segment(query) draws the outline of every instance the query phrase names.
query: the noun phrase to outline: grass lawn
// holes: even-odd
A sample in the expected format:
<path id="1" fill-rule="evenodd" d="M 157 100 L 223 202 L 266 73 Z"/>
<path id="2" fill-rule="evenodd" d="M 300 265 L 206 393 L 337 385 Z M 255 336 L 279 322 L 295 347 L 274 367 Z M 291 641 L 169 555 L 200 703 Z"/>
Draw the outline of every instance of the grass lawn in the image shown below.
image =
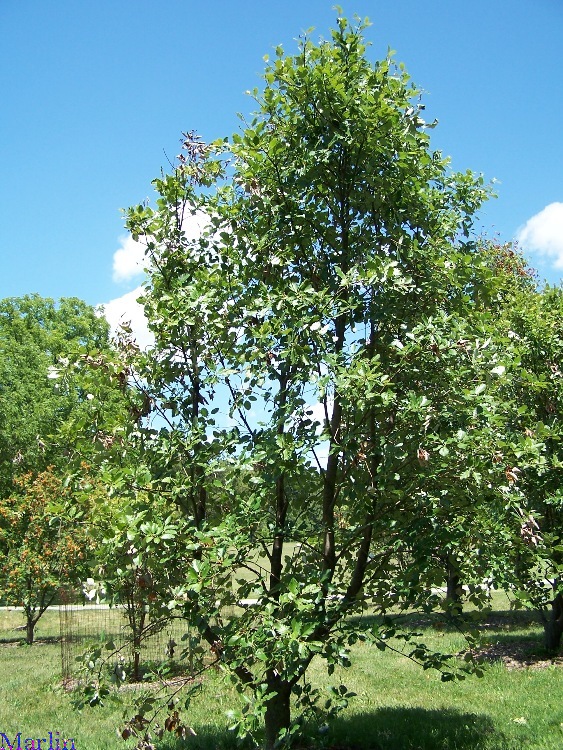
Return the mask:
<path id="1" fill-rule="evenodd" d="M 329 684 L 344 683 L 358 695 L 321 741 L 326 748 L 350 747 L 374 750 L 559 750 L 563 747 L 563 665 L 546 663 L 510 670 L 501 662 L 492 663 L 482 679 L 470 678 L 462 682 L 441 683 L 437 674 L 423 671 L 415 665 L 395 655 L 359 644 L 353 651 L 353 668 L 333 675 Z M 24 634 L 13 629 L 24 622 L 20 613 L 1 610 L 0 615 L 0 731 L 12 741 L 17 732 L 22 732 L 22 749 L 26 737 L 45 738 L 49 731 L 74 739 L 77 750 L 125 749 L 130 745 L 117 737 L 116 730 L 121 721 L 123 706 L 110 704 L 103 708 L 85 709 L 80 713 L 72 708 L 69 697 L 60 688 L 60 645 L 50 640 L 58 634 L 58 614 L 50 611 L 39 624 L 37 636 L 40 640 L 32 647 L 18 645 L 13 641 Z M 236 694 L 216 672 L 209 672 L 204 681 L 202 695 L 193 705 L 191 721 L 198 735 L 187 742 L 162 746 L 168 749 L 190 746 L 197 750 L 235 747 L 234 737 L 226 731 L 225 711 L 236 705 Z M 521 653 L 535 648 L 540 641 L 540 631 L 526 616 L 518 617 L 502 611 L 488 621 L 487 637 L 498 651 L 518 644 Z M 429 626 L 424 633 L 428 646 L 454 651 L 463 648 L 463 639 L 457 634 Z M 311 681 L 321 684 L 325 679 L 321 664 L 311 666 Z"/>

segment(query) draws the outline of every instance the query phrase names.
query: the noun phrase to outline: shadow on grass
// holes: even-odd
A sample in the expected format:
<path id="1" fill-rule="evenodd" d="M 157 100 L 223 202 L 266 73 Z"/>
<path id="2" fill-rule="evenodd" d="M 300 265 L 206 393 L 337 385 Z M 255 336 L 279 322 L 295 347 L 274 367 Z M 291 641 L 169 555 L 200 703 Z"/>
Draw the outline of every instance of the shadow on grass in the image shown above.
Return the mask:
<path id="1" fill-rule="evenodd" d="M 484 715 L 459 712 L 451 709 L 433 710 L 418 708 L 389 707 L 380 709 L 368 714 L 362 714 L 349 718 L 341 718 L 336 720 L 325 740 L 327 747 L 332 750 L 504 750 L 520 750 L 519 746 L 511 742 L 505 735 L 496 731 L 490 718 Z"/>
<path id="2" fill-rule="evenodd" d="M 398 707 L 378 709 L 372 713 L 337 719 L 327 734 L 314 736 L 310 734 L 307 740 L 296 745 L 296 750 L 317 747 L 323 750 L 521 750 L 521 745 L 495 730 L 490 717 L 469 713 L 462 713 L 451 709 L 431 710 Z M 241 748 L 232 732 L 222 729 L 202 728 L 196 737 L 192 737 L 189 742 L 191 750 L 233 750 Z M 172 737 L 165 738 L 159 747 L 163 750 L 179 750 L 186 745 Z"/>
<path id="3" fill-rule="evenodd" d="M 506 628 L 510 629 L 536 627 L 541 626 L 538 612 L 522 609 L 520 610 L 492 610 L 476 613 L 474 616 L 479 627 L 486 629 L 495 629 Z"/>
<path id="4" fill-rule="evenodd" d="M 189 746 L 190 750 L 241 750 L 242 747 L 248 750 L 253 746 L 250 743 L 244 744 L 239 743 L 234 733 L 224 729 L 219 729 L 207 728 L 202 730 L 195 736 L 189 738 Z M 163 738 L 158 745 L 159 750 L 183 750 L 188 746 L 186 741 L 178 739 L 166 732 Z"/>
<path id="5" fill-rule="evenodd" d="M 544 651 L 543 644 L 541 636 L 534 633 L 530 634 L 529 633 L 521 634 L 523 633 L 504 632 L 495 632 L 491 634 L 487 633 L 483 634 L 485 641 L 510 645 L 518 645 L 532 652 L 537 653 Z"/>
<path id="6" fill-rule="evenodd" d="M 507 631 L 542 627 L 537 612 L 525 610 L 512 610 L 508 611 L 494 610 L 473 611 L 462 613 L 458 618 L 450 618 L 443 612 L 411 612 L 392 614 L 388 615 L 388 620 L 397 626 L 405 629 L 431 629 L 455 632 L 461 632 L 475 628 L 481 632 L 496 631 Z M 365 615 L 349 618 L 361 629 L 369 629 L 382 623 L 383 618 L 376 615 Z"/>
<path id="7" fill-rule="evenodd" d="M 498 632 L 493 634 L 491 638 L 487 639 L 477 651 L 477 657 L 489 662 L 501 661 L 509 668 L 514 669 L 528 667 L 542 668 L 555 664 L 563 664 L 563 647 L 556 651 L 548 651 L 545 647 L 541 637 Z"/>
<path id="8" fill-rule="evenodd" d="M 0 646 L 28 646 L 24 636 L 11 636 L 9 637 L 0 637 Z M 51 645 L 60 643 L 60 636 L 37 636 L 32 645 Z"/>

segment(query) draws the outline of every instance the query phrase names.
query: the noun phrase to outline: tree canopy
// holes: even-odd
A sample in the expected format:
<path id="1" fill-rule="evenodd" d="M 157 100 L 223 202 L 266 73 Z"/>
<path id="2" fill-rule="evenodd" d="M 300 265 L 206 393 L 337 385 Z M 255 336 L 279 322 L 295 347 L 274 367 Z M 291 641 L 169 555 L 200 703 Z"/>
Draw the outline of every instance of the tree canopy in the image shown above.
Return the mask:
<path id="1" fill-rule="evenodd" d="M 57 371 L 82 353 L 108 350 L 109 330 L 107 322 L 97 314 L 91 306 L 76 298 L 61 299 L 58 303 L 35 294 L 19 298 L 11 298 L 0 301 L 0 494 L 10 493 L 14 476 L 29 471 L 39 472 L 51 465 L 67 464 L 71 446 L 59 432 L 64 422 L 83 405 L 87 395 L 77 383 L 62 382 Z"/>
<path id="2" fill-rule="evenodd" d="M 24 607 L 27 627 L 27 643 L 32 644 L 36 624 L 49 605 L 54 603 L 60 585 L 74 586 L 86 576 L 92 550 L 92 538 L 88 531 L 90 504 L 80 486 L 71 479 L 72 471 L 82 473 L 86 467 L 80 461 L 94 449 L 91 429 L 79 453 L 75 438 L 76 426 L 89 419 L 91 394 L 87 388 L 89 380 L 78 365 L 85 361 L 92 362 L 102 353 L 107 357 L 110 350 L 108 323 L 90 306 L 76 298 L 62 299 L 58 302 L 35 295 L 0 300 L 0 556 L 0 597 L 3 602 Z M 107 388 L 99 393 L 105 417 L 117 412 L 121 394 L 114 388 Z"/>
<path id="3" fill-rule="evenodd" d="M 55 601 L 61 585 L 71 586 L 78 585 L 86 577 L 92 551 L 92 541 L 87 524 L 87 503 L 79 501 L 72 491 L 53 470 L 49 468 L 35 475 L 30 472 L 16 477 L 12 494 L 5 498 L 0 498 L 0 583 L 1 599 L 5 604 L 23 607 L 26 623 L 26 642 L 33 645 L 36 625 L 49 606 Z"/>

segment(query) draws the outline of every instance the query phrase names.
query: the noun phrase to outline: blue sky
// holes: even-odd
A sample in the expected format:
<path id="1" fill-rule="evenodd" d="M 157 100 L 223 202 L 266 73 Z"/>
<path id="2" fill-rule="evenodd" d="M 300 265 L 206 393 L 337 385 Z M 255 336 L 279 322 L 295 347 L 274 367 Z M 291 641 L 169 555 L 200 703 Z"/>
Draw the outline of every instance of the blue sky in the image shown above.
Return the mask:
<path id="1" fill-rule="evenodd" d="M 238 128 L 237 112 L 250 113 L 253 103 L 243 92 L 260 84 L 264 56 L 280 42 L 289 53 L 296 49 L 295 37 L 314 25 L 313 37 L 326 36 L 336 17 L 332 1 L 191 0 L 0 0 L 0 84 L 1 88 L 0 151 L 0 298 L 34 292 L 50 297 L 77 296 L 92 304 L 114 302 L 114 312 L 131 303 L 140 280 L 134 271 L 131 243 L 127 243 L 119 209 L 152 196 L 151 181 L 179 150 L 180 131 L 195 129 L 207 140 L 228 135 Z M 372 59 L 385 56 L 388 45 L 397 51 L 396 60 L 404 62 L 415 83 L 424 90 L 427 119 L 438 118 L 439 126 L 432 133 L 432 145 L 451 156 L 454 169 L 482 172 L 488 180 L 497 179 L 498 198 L 489 204 L 477 223 L 478 229 L 507 241 L 519 235 L 533 265 L 554 284 L 563 274 L 563 6 L 562 0 L 474 0 L 470 3 L 447 0 L 341 0 L 346 15 L 369 16 L 373 24 L 367 33 Z"/>

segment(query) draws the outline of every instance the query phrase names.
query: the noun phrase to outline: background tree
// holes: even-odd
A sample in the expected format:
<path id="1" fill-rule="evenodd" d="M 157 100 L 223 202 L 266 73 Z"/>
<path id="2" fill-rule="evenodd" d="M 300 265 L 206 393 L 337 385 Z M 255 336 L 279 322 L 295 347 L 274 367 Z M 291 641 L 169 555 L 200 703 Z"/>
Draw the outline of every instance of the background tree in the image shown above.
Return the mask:
<path id="1" fill-rule="evenodd" d="M 35 295 L 0 300 L 0 496 L 12 492 L 12 479 L 19 474 L 44 470 L 49 466 L 67 466 L 72 449 L 71 441 L 60 430 L 61 426 L 84 406 L 87 394 L 77 381 L 63 382 L 57 375 L 57 370 L 79 355 L 109 350 L 109 330 L 107 322 L 90 306 L 76 298 L 62 299 L 58 302 Z"/>
<path id="2" fill-rule="evenodd" d="M 0 500 L 0 587 L 4 604 L 23 607 L 26 620 L 26 640 L 29 645 L 33 644 L 36 624 L 46 610 L 55 601 L 62 581 L 67 586 L 77 585 L 86 575 L 92 551 L 92 539 L 87 526 L 87 509 L 57 475 L 51 466 L 38 474 L 27 473 L 16 477 L 12 494 Z"/>
<path id="3" fill-rule="evenodd" d="M 86 373 L 77 364 L 87 360 L 94 368 L 102 352 L 106 357 L 110 349 L 108 324 L 92 307 L 74 297 L 56 302 L 36 295 L 0 300 L 0 501 L 2 509 L 0 520 L 0 553 L 3 557 L 0 592 L 4 601 L 24 605 L 27 622 L 27 639 L 31 644 L 35 625 L 49 604 L 53 602 L 58 585 L 73 585 L 85 573 L 90 548 L 87 533 L 81 524 L 72 535 L 72 523 L 86 524 L 87 519 L 83 515 L 90 504 L 83 502 L 80 482 L 73 473 L 88 473 L 88 467 L 79 465 L 82 458 L 89 458 L 104 436 L 96 434 L 85 421 L 95 408 L 107 419 L 124 407 L 124 385 L 96 390 L 98 401 L 92 405 L 93 394 L 89 390 L 93 370 Z M 81 425 L 85 438 L 79 451 L 74 437 L 77 425 Z"/>
<path id="4" fill-rule="evenodd" d="M 562 442 L 560 418 L 563 394 L 562 387 L 563 332 L 561 321 L 563 310 L 563 293 L 561 289 L 547 287 L 529 294 L 517 289 L 512 295 L 502 323 L 506 345 L 511 351 L 512 373 L 502 393 L 511 412 L 510 427 L 513 434 L 521 434 L 529 443 L 534 442 L 540 446 L 538 457 L 520 476 L 521 495 L 516 522 L 512 527 L 509 542 L 503 546 L 509 557 L 506 565 L 505 585 L 517 595 L 519 602 L 537 611 L 544 628 L 544 645 L 550 652 L 559 650 L 563 633 L 563 595 L 561 578 L 563 569 L 563 499 L 561 494 Z"/>
<path id="5" fill-rule="evenodd" d="M 472 531 L 467 536 L 470 548 L 478 552 L 477 558 L 467 547 L 463 559 L 457 561 L 456 568 L 464 582 L 475 581 L 474 574 L 478 570 L 477 582 L 487 579 L 496 586 L 505 588 L 518 606 L 524 605 L 536 610 L 544 628 L 544 644 L 549 651 L 558 651 L 563 631 L 563 605 L 561 590 L 561 567 L 563 562 L 561 545 L 562 505 L 560 494 L 561 437 L 558 417 L 561 403 L 561 315 L 562 293 L 560 288 L 540 287 L 534 271 L 529 268 L 517 247 L 485 242 L 480 245 L 480 254 L 490 277 L 482 322 L 484 340 L 499 352 L 500 369 L 489 388 L 498 407 L 493 426 L 496 437 L 489 448 L 494 462 L 505 469 L 500 496 L 491 492 L 490 486 L 483 485 L 480 500 L 463 518 L 462 526 Z"/>
<path id="6" fill-rule="evenodd" d="M 179 516 L 178 510 L 164 499 L 152 501 L 140 494 L 132 498 L 113 497 L 108 499 L 103 492 L 97 491 L 98 506 L 93 512 L 96 522 L 92 529 L 95 541 L 94 570 L 97 583 L 102 582 L 110 605 L 122 605 L 129 624 L 133 657 L 133 680 L 141 680 L 140 657 L 143 638 L 158 632 L 170 621 L 170 612 L 166 605 L 174 593 L 174 589 L 183 581 L 186 553 L 185 520 Z M 164 592 L 168 592 L 168 597 L 163 597 Z"/>
<path id="7" fill-rule="evenodd" d="M 455 346 L 468 357 L 475 360 L 474 348 L 488 351 L 489 366 L 472 372 L 479 377 L 475 384 L 476 392 L 482 396 L 482 402 L 476 405 L 462 397 L 467 370 L 451 368 L 454 377 L 450 382 L 451 395 L 445 399 L 447 424 L 459 426 L 467 464 L 454 478 L 450 471 L 459 464 L 451 461 L 451 444 L 438 449 L 438 456 L 445 452 L 444 470 L 467 499 L 459 508 L 457 517 L 448 519 L 448 528 L 436 555 L 446 570 L 448 608 L 460 614 L 465 590 L 473 602 L 489 595 L 482 583 L 487 582 L 490 587 L 507 587 L 507 572 L 515 568 L 504 554 L 513 547 L 515 529 L 519 531 L 522 521 L 523 489 L 521 483 L 524 477 L 533 477 L 545 471 L 544 444 L 541 437 L 522 427 L 521 354 L 518 349 L 518 337 L 510 327 L 515 308 L 535 308 L 539 296 L 536 273 L 528 267 L 517 248 L 483 239 L 478 242 L 474 265 L 475 276 L 466 280 L 466 289 L 471 292 L 471 303 L 464 314 L 463 327 L 479 335 L 474 341 L 466 338 L 462 328 Z M 475 429 L 475 417 L 484 410 L 488 413 L 486 431 Z M 479 483 L 478 495 L 465 492 L 466 479 L 470 476 Z M 430 343 L 436 350 L 436 340 Z"/>
<path id="8" fill-rule="evenodd" d="M 493 492 L 504 480 L 504 469 L 492 460 L 500 409 L 491 386 L 503 367 L 498 348 L 485 346 L 475 310 L 488 298 L 490 277 L 470 233 L 473 216 L 488 193 L 480 177 L 449 173 L 447 161 L 431 149 L 418 94 L 403 68 L 388 58 L 372 66 L 366 56 L 362 23 L 354 27 L 341 17 L 331 40 L 316 45 L 304 38 L 297 55 L 288 58 L 280 47 L 266 70 L 264 92 L 254 92 L 258 110 L 230 141 L 208 145 L 186 133 L 177 169 L 154 183 L 159 195 L 156 212 L 143 205 L 129 210 L 128 229 L 146 241 L 151 271 L 143 303 L 157 344 L 128 367 L 158 421 L 139 421 L 123 445 L 151 472 L 150 491 L 174 498 L 190 525 L 191 545 L 185 583 L 175 590 L 176 610 L 196 624 L 221 663 L 251 700 L 233 721 L 241 733 L 258 732 L 263 721 L 267 748 L 292 737 L 306 713 L 320 716 L 319 697 L 304 678 L 313 657 L 321 657 L 332 675 L 335 664 L 349 664 L 349 647 L 359 637 L 371 637 L 386 649 L 401 632 L 385 619 L 363 634 L 349 616 L 368 606 L 385 617 L 393 606 L 429 609 L 437 603 L 431 587 L 438 574 L 437 551 L 448 541 L 448 555 L 464 557 L 465 531 L 448 534 L 449 522 L 460 517 L 485 486 Z M 444 680 L 453 678 L 443 655 L 431 653 L 408 633 L 395 644 L 412 659 L 443 670 Z M 259 589 L 258 603 L 236 619 L 220 620 L 221 609 Z M 194 241 L 183 231 L 189 215 L 208 216 L 208 229 Z M 208 512 L 219 473 L 225 512 L 221 519 Z M 146 482 L 141 473 L 122 472 L 114 460 L 118 483 Z M 348 699 L 345 686 L 338 687 L 335 709 Z M 290 709 L 293 696 L 299 717 L 292 722 Z"/>

